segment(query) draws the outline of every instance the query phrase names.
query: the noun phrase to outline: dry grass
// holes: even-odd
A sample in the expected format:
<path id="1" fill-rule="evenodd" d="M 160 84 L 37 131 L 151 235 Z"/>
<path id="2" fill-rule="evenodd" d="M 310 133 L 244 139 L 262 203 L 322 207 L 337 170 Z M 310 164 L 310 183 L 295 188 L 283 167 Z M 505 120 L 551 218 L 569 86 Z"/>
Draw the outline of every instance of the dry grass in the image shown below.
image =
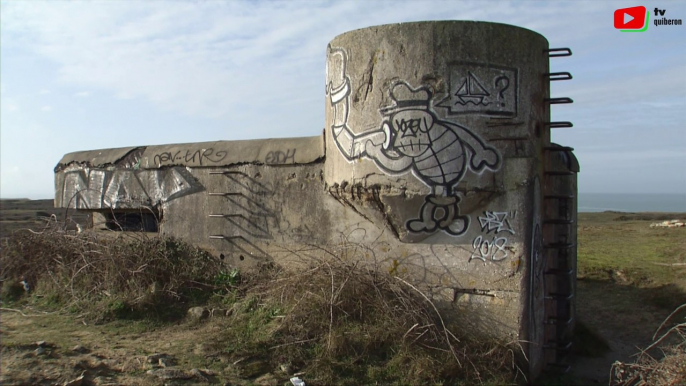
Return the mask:
<path id="1" fill-rule="evenodd" d="M 645 385 L 664 386 L 686 385 L 686 323 L 677 323 L 658 336 L 666 325 L 671 324 L 671 318 L 686 309 L 686 304 L 682 304 L 670 315 L 658 329 L 653 337 L 654 342 L 639 354 L 637 360 L 633 363 L 616 362 L 613 364 L 611 386 L 641 386 Z M 659 349 L 659 360 L 649 353 L 654 349 Z"/>
<path id="2" fill-rule="evenodd" d="M 159 304 L 167 303 L 171 300 L 183 302 L 193 301 L 195 295 L 215 288 L 214 281 L 218 273 L 225 269 L 220 262 L 207 253 L 174 239 L 151 238 L 121 234 L 115 237 L 89 232 L 78 234 L 63 231 L 64 227 L 59 224 L 53 224 L 40 232 L 27 230 L 14 232 L 13 236 L 0 240 L 0 278 L 2 282 L 2 300 L 6 302 L 21 299 L 25 292 L 21 280 L 29 284 L 31 297 L 25 300 L 45 306 L 59 307 L 73 311 L 97 314 L 101 318 L 143 315 L 150 312 L 168 317 L 169 307 L 157 308 Z"/>
<path id="3" fill-rule="evenodd" d="M 462 328 L 446 325 L 439 310 L 421 291 L 403 279 L 338 260 L 328 261 L 313 260 L 310 267 L 294 272 L 270 266 L 257 275 L 245 277 L 239 309 L 244 311 L 236 313 L 236 326 L 246 326 L 228 331 L 226 351 L 235 358 L 260 357 L 275 365 L 287 363 L 305 373 L 312 384 L 511 384 L 516 382 L 516 370 L 512 348 L 484 337 L 480 338 L 454 333 Z M 253 330 L 255 324 L 262 326 Z"/>
<path id="4" fill-rule="evenodd" d="M 285 365 L 306 376 L 308 385 L 327 384 L 414 384 L 489 385 L 514 384 L 520 380 L 515 363 L 516 347 L 475 335 L 458 325 L 449 325 L 429 298 L 409 281 L 383 272 L 374 271 L 334 257 L 327 261 L 311 259 L 309 266 L 295 271 L 268 264 L 238 276 L 207 253 L 174 239 L 125 236 L 114 237 L 88 232 L 79 234 L 63 232 L 62 227 L 56 226 L 42 232 L 22 231 L 2 240 L 0 263 L 3 304 L 41 305 L 89 316 L 90 321 L 135 318 L 177 319 L 192 304 L 233 309 L 229 326 L 210 342 L 216 351 L 230 357 L 235 369 L 234 376 L 245 377 L 245 368 L 263 363 L 272 369 Z M 32 287 L 28 297 L 19 283 L 23 278 Z"/>

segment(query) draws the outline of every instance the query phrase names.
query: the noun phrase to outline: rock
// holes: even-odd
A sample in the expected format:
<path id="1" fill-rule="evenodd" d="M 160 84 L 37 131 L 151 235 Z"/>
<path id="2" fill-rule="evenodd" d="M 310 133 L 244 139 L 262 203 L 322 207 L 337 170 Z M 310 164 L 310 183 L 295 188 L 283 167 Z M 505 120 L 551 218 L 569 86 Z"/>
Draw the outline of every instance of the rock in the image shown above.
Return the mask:
<path id="1" fill-rule="evenodd" d="M 290 364 L 281 364 L 279 367 L 282 372 L 288 375 L 292 374 L 292 368 Z"/>
<path id="2" fill-rule="evenodd" d="M 165 357 L 160 357 L 158 360 L 159 367 L 160 366 L 164 368 L 169 367 L 173 365 L 171 358 Z"/>
<path id="3" fill-rule="evenodd" d="M 193 375 L 183 370 L 176 368 L 165 368 L 161 369 L 157 369 L 149 370 L 145 373 L 157 377 L 163 380 L 182 379 L 189 379 L 193 377 Z"/>
<path id="4" fill-rule="evenodd" d="M 213 317 L 228 317 L 232 315 L 234 311 L 233 309 L 226 309 L 216 308 L 211 310 L 210 315 Z"/>
<path id="5" fill-rule="evenodd" d="M 210 313 L 208 309 L 203 307 L 193 307 L 188 310 L 188 315 L 193 318 L 197 320 L 205 319 L 205 318 L 209 317 Z"/>
<path id="6" fill-rule="evenodd" d="M 271 368 L 270 364 L 267 361 L 259 360 L 248 362 L 242 362 L 239 364 L 235 365 L 236 370 L 238 375 L 243 378 L 252 378 L 257 376 L 260 374 L 264 374 L 270 370 Z"/>
<path id="7" fill-rule="evenodd" d="M 273 374 L 269 373 L 268 373 L 256 378 L 253 382 L 254 384 L 260 386 L 277 386 L 279 385 L 279 381 Z"/>
<path id="8" fill-rule="evenodd" d="M 71 351 L 78 353 L 87 353 L 91 351 L 85 347 L 81 345 L 77 345 L 73 347 Z"/>
<path id="9" fill-rule="evenodd" d="M 35 351 L 34 349 L 34 353 L 36 356 L 45 355 L 46 353 L 46 349 L 42 347 L 38 347 Z"/>
<path id="10" fill-rule="evenodd" d="M 682 220 L 666 220 L 658 223 L 654 223 L 650 225 L 651 228 L 656 227 L 667 227 L 669 228 L 682 227 L 686 226 L 686 222 Z"/>
<path id="11" fill-rule="evenodd" d="M 37 341 L 35 344 L 39 347 L 45 347 L 47 345 L 46 341 Z"/>
<path id="12" fill-rule="evenodd" d="M 159 363 L 159 359 L 162 358 L 168 357 L 168 355 L 164 353 L 156 353 L 146 357 L 146 361 L 151 364 L 155 364 Z"/>
<path id="13" fill-rule="evenodd" d="M 210 381 L 209 380 L 204 372 L 196 368 L 192 368 L 189 373 L 195 378 L 197 378 L 206 382 Z"/>

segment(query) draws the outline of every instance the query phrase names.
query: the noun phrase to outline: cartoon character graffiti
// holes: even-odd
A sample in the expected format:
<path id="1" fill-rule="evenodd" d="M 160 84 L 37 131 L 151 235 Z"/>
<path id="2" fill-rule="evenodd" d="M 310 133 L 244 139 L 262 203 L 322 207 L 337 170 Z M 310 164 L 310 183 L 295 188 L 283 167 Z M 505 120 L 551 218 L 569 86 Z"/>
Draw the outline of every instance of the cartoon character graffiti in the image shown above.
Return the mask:
<path id="1" fill-rule="evenodd" d="M 430 233 L 441 230 L 455 236 L 463 234 L 469 228 L 470 216 L 460 215 L 459 204 L 461 197 L 453 188 L 463 177 L 468 169 L 479 174 L 487 169 L 494 170 L 500 165 L 500 157 L 494 148 L 485 144 L 482 139 L 465 127 L 439 118 L 433 109 L 433 90 L 426 85 L 414 88 L 404 81 L 398 81 L 391 85 L 389 92 L 392 104 L 379 110 L 382 117 L 380 128 L 357 134 L 350 129 L 347 124 L 350 104 L 351 82 L 345 71 L 347 56 L 343 49 L 331 49 L 327 66 L 327 82 L 326 89 L 333 116 L 331 128 L 332 137 L 342 155 L 349 161 L 364 157 L 373 160 L 380 169 L 389 174 L 396 175 L 411 171 L 418 179 L 431 188 L 431 193 L 426 197 L 419 214 L 419 218 L 407 221 L 406 226 L 409 231 L 417 233 L 424 232 Z"/>

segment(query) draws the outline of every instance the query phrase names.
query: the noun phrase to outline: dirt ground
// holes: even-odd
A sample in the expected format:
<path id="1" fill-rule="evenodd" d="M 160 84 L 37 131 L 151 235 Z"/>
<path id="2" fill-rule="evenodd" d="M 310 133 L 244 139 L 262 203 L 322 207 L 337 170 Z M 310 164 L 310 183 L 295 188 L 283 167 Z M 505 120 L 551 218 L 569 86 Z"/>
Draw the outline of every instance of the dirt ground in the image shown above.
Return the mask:
<path id="1" fill-rule="evenodd" d="M 217 384 L 243 385 L 247 384 L 282 385 L 290 378 L 282 369 L 273 369 L 247 358 L 229 361 L 227 356 L 223 356 L 217 338 L 223 329 L 231 328 L 226 317 L 213 317 L 205 321 L 183 321 L 176 325 L 160 328 L 138 321 L 119 321 L 101 325 L 95 325 L 78 316 L 55 313 L 43 313 L 30 310 L 15 311 L 3 309 L 0 315 L 0 332 L 2 340 L 0 385 L 134 385 Z"/>
<path id="2" fill-rule="evenodd" d="M 578 320 L 591 330 L 599 335 L 602 341 L 594 342 L 594 337 L 586 337 L 585 343 L 591 347 L 582 347 L 577 349 L 586 349 L 582 355 L 575 355 L 572 360 L 571 380 L 577 384 L 592 384 L 607 385 L 610 381 L 612 363 L 616 361 L 627 362 L 634 362 L 638 353 L 652 342 L 652 337 L 655 331 L 670 313 L 667 309 L 644 303 L 634 308 L 622 311 L 606 305 L 614 298 L 631 296 L 639 299 L 647 294 L 641 294 L 639 290 L 626 285 L 588 280 L 581 280 L 578 284 L 578 293 L 577 304 Z M 659 352 L 650 352 L 659 357 Z M 607 348 L 603 347 L 606 343 Z"/>
<path id="3" fill-rule="evenodd" d="M 65 385 L 83 375 L 82 385 L 141 385 L 200 384 L 204 383 L 242 385 L 246 384 L 283 385 L 290 377 L 280 368 L 270 368 L 268 364 L 252 362 L 250 357 L 238 362 L 222 354 L 221 331 L 231 327 L 226 317 L 213 317 L 206 321 L 184 320 L 175 325 L 160 327 L 138 321 L 119 321 L 96 325 L 79 316 L 59 313 L 44 313 L 33 310 L 3 310 L 0 314 L 0 334 L 2 341 L 0 385 Z M 608 384 L 612 362 L 617 360 L 630 362 L 639 349 L 648 345 L 655 330 L 669 313 L 665 308 L 647 305 L 629 312 L 620 312 L 605 305 L 609 298 L 626 296 L 628 291 L 633 296 L 643 296 L 632 292 L 636 289 L 616 284 L 582 280 L 579 284 L 578 320 L 600 335 L 603 342 L 594 342 L 591 336 L 582 344 L 600 348 L 573 357 L 572 372 L 560 380 L 561 384 Z M 153 354 L 163 354 L 169 367 L 161 367 L 159 360 L 148 360 Z M 171 371 L 167 373 L 148 374 L 157 369 Z M 602 343 L 609 344 L 609 350 L 603 352 Z M 596 296 L 600 291 L 605 297 Z M 306 380 L 306 374 L 300 376 Z"/>

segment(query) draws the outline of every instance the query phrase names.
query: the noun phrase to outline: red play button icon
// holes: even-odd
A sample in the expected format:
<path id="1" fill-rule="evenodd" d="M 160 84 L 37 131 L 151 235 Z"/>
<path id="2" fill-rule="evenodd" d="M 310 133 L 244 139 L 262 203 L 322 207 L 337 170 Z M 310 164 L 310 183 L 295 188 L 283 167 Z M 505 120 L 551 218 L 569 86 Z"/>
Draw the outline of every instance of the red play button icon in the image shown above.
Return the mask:
<path id="1" fill-rule="evenodd" d="M 616 29 L 627 30 L 639 30 L 645 27 L 647 10 L 643 5 L 634 7 L 619 9 L 614 12 L 614 26 Z"/>

